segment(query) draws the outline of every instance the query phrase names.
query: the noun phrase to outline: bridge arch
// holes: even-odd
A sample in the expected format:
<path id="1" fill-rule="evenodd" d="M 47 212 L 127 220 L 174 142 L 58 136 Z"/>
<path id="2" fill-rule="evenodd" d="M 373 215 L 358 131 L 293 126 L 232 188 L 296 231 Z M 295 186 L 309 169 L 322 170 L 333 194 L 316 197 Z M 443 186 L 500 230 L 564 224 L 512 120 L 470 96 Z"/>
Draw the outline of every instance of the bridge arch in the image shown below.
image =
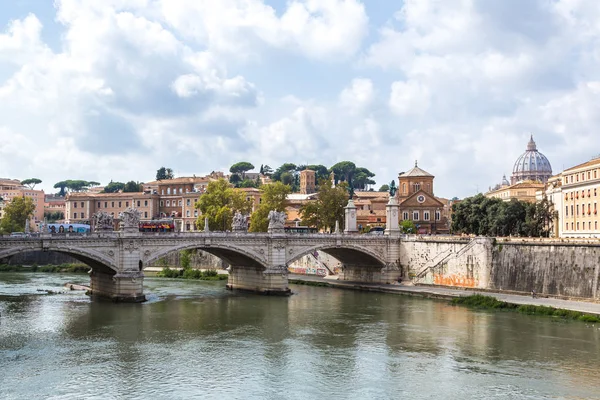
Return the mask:
<path id="1" fill-rule="evenodd" d="M 305 248 L 298 252 L 291 255 L 285 262 L 288 266 L 292 263 L 307 255 L 314 253 L 316 251 L 321 251 L 328 254 L 337 259 L 344 265 L 349 266 L 355 265 L 366 266 L 379 267 L 383 268 L 387 266 L 386 260 L 383 254 L 379 254 L 371 249 L 363 247 L 359 245 L 347 243 L 340 245 L 329 243 L 320 244 Z"/>
<path id="2" fill-rule="evenodd" d="M 198 249 L 213 255 L 223 260 L 230 265 L 247 267 L 257 269 L 267 269 L 267 257 L 246 248 L 240 248 L 234 245 L 220 243 L 208 245 L 200 243 L 184 243 L 186 244 L 162 248 L 157 251 L 142 257 L 143 266 L 146 266 L 171 253 L 186 250 Z"/>
<path id="3" fill-rule="evenodd" d="M 114 261 L 109 258 L 108 256 L 96 251 L 76 247 L 71 244 L 67 246 L 58 246 L 47 249 L 45 249 L 40 246 L 36 246 L 29 243 L 25 243 L 23 244 L 17 244 L 13 247 L 6 248 L 0 250 L 0 259 L 10 257 L 19 254 L 31 252 L 50 251 L 68 255 L 84 263 L 94 270 L 101 272 L 108 273 L 112 275 L 117 273 L 118 269 Z"/>

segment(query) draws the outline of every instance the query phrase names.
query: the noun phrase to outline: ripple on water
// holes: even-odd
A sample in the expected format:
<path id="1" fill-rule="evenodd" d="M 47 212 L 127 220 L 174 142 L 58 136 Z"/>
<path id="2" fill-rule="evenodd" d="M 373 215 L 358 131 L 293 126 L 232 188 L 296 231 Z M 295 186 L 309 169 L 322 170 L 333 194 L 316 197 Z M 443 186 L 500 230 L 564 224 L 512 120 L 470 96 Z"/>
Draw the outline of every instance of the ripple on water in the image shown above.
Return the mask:
<path id="1" fill-rule="evenodd" d="M 91 301 L 84 294 L 30 295 L 21 286 L 29 282 L 37 287 L 56 287 L 64 284 L 65 278 L 37 276 L 21 283 L 3 281 L 0 274 L 0 294 L 10 290 L 13 295 L 0 297 L 0 365 L 0 389 L 6 398 L 182 399 L 187 398 L 224 399 L 275 399 L 454 398 L 467 399 L 490 398 L 506 399 L 535 398 L 595 398 L 600 386 L 598 350 L 598 330 L 579 323 L 559 324 L 540 318 L 533 321 L 526 316 L 508 313 L 478 313 L 426 300 L 299 286 L 290 298 L 263 297 L 227 291 L 221 284 L 180 281 L 148 280 L 146 304 L 124 304 Z"/>

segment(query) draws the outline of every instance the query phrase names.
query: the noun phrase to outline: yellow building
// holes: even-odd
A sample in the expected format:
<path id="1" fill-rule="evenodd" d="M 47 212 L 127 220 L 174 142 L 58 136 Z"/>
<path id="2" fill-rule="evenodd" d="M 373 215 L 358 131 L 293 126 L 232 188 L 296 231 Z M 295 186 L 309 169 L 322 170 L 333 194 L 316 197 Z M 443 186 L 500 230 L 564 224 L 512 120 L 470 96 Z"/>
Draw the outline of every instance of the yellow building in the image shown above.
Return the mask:
<path id="1" fill-rule="evenodd" d="M 485 193 L 485 197 L 492 198 L 498 198 L 505 201 L 509 201 L 512 199 L 516 199 L 522 201 L 534 203 L 537 201 L 537 196 L 538 192 L 543 191 L 545 187 L 544 183 L 537 181 L 524 181 L 512 185 L 504 186 L 504 185 Z"/>
<path id="2" fill-rule="evenodd" d="M 159 207 L 159 196 L 140 192 L 132 193 L 69 193 L 65 199 L 65 223 L 89 223 L 93 214 L 100 211 L 104 211 L 116 218 L 118 218 L 119 213 L 124 211 L 128 208 L 132 207 L 140 211 L 142 220 L 151 220 L 160 216 Z"/>
<path id="3" fill-rule="evenodd" d="M 21 184 L 19 180 L 7 179 L 0 178 L 0 195 L 7 204 L 15 197 L 25 197 L 30 198 L 34 201 L 35 208 L 33 217 L 35 222 L 43 221 L 44 215 L 44 203 L 45 195 L 43 190 L 37 190 L 31 189 Z"/>
<path id="4" fill-rule="evenodd" d="M 311 194 L 316 192 L 316 172 L 312 170 L 306 169 L 300 172 L 300 194 Z"/>
<path id="5" fill-rule="evenodd" d="M 554 187 L 551 193 L 559 193 L 561 201 L 556 201 L 555 206 L 556 216 L 559 226 L 559 237 L 600 237 L 598 210 L 598 201 L 600 193 L 600 157 L 562 171 L 560 178 L 560 186 Z"/>

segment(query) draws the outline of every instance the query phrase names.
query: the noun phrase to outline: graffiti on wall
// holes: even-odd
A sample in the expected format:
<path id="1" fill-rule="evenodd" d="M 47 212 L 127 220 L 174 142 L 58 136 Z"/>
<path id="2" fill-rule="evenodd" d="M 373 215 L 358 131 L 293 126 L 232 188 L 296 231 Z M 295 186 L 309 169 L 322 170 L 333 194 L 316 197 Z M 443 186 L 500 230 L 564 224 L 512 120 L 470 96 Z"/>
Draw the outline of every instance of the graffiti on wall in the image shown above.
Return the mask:
<path id="1" fill-rule="evenodd" d="M 433 279 L 435 285 L 453 286 L 460 287 L 466 287 L 473 288 L 478 286 L 479 282 L 478 280 L 472 277 L 468 277 L 464 275 L 450 275 L 434 274 Z"/>

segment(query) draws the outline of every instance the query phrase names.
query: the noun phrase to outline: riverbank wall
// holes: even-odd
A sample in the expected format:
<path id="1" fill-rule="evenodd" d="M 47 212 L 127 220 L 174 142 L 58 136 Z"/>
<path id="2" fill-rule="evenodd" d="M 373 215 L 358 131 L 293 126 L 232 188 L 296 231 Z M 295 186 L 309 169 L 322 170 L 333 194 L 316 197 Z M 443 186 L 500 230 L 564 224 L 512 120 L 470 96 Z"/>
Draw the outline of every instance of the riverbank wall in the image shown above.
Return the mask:
<path id="1" fill-rule="evenodd" d="M 523 292 L 529 293 L 533 290 L 539 294 L 568 298 L 600 300 L 600 241 L 592 239 L 588 240 L 500 238 L 454 238 L 416 237 L 401 241 L 401 257 L 399 261 L 408 278 L 417 284 L 488 290 Z"/>

